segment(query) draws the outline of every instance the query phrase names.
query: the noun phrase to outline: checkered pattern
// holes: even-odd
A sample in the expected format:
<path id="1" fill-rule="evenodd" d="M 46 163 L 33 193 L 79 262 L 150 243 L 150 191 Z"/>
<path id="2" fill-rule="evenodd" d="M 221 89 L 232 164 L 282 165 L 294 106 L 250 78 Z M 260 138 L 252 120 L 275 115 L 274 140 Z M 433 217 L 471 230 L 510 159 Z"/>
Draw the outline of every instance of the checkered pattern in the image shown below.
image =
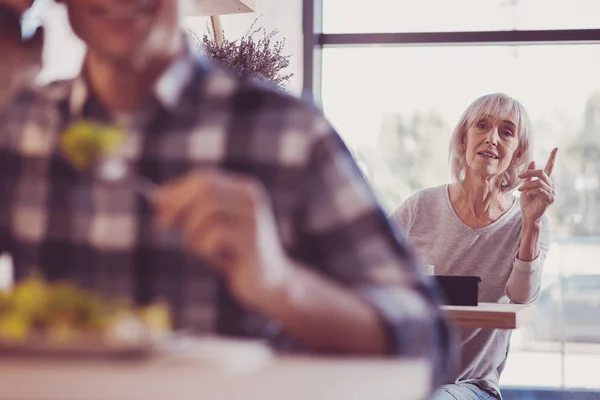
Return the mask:
<path id="1" fill-rule="evenodd" d="M 391 353 L 428 355 L 434 358 L 438 370 L 444 370 L 448 357 L 448 329 L 433 301 L 435 294 L 419 276 L 399 234 L 391 227 L 342 141 L 316 108 L 247 79 L 240 79 L 190 55 L 176 62 L 161 78 L 145 108 L 129 126 L 130 136 L 122 151 L 132 171 L 160 185 L 194 168 L 217 168 L 257 176 L 268 190 L 285 249 L 301 262 L 362 293 L 378 309 L 389 327 Z M 87 90 L 83 77 L 73 81 L 56 83 L 40 91 L 23 92 L 0 119 L 0 246 L 14 256 L 18 279 L 34 268 L 40 268 L 49 279 L 67 278 L 110 295 L 131 297 L 140 303 L 163 297 L 175 307 L 177 324 L 202 331 L 217 330 L 246 335 L 267 335 L 275 326 L 261 316 L 245 310 L 231 299 L 218 275 L 183 250 L 178 232 L 160 233 L 153 228 L 152 213 L 145 200 L 136 195 L 127 181 L 107 184 L 73 169 L 58 151 L 59 135 L 77 115 L 110 122 L 108 114 Z"/>

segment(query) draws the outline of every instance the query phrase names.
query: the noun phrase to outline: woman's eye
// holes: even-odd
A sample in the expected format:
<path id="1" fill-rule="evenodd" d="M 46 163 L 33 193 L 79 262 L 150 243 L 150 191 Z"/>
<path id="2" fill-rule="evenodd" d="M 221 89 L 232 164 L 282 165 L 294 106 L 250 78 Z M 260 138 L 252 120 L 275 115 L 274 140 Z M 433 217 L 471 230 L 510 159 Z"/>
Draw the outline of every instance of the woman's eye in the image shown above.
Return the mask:
<path id="1" fill-rule="evenodd" d="M 511 131 L 507 130 L 503 132 L 508 136 L 514 136 L 514 133 Z"/>
<path id="2" fill-rule="evenodd" d="M 477 124 L 477 128 L 481 129 L 485 129 L 486 128 L 486 124 L 482 122 L 481 122 Z"/>

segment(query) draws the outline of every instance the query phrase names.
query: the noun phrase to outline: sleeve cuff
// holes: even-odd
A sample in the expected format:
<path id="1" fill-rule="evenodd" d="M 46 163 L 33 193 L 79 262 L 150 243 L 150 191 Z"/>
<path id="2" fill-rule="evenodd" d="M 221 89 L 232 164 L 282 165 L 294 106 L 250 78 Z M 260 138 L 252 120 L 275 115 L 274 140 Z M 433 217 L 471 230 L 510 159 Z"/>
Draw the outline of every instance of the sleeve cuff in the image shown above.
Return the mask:
<path id="1" fill-rule="evenodd" d="M 370 287 L 360 287 L 360 293 L 376 311 L 384 324 L 387 338 L 387 354 L 394 355 L 423 356 L 431 351 L 432 346 L 436 347 L 433 343 L 439 333 L 434 331 L 439 313 L 428 307 L 423 296 L 419 296 L 416 291 L 409 291 L 404 288 L 390 287 Z"/>
<path id="2" fill-rule="evenodd" d="M 387 338 L 387 353 L 391 356 L 402 356 L 423 358 L 429 360 L 432 372 L 433 387 L 439 386 L 457 370 L 460 355 L 456 332 L 452 329 L 448 320 L 434 302 L 435 291 L 424 284 L 416 288 L 392 287 L 364 287 L 360 288 L 363 298 L 372 305 L 383 321 Z"/>
<path id="3" fill-rule="evenodd" d="M 541 257 L 539 256 L 534 259 L 535 260 L 529 261 L 523 261 L 517 258 L 519 256 L 515 256 L 514 264 L 513 268 L 519 272 L 533 274 L 542 267 Z"/>

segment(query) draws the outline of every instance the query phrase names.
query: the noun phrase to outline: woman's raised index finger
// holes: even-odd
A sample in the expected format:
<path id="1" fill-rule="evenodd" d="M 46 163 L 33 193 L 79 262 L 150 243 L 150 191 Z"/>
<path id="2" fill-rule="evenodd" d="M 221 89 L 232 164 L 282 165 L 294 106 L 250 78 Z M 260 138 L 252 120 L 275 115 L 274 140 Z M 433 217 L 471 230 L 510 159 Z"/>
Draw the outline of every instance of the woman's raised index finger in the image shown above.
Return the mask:
<path id="1" fill-rule="evenodd" d="M 546 166 L 544 170 L 547 175 L 551 176 L 553 170 L 558 148 L 554 148 L 556 149 L 553 149 L 550 155 Z"/>

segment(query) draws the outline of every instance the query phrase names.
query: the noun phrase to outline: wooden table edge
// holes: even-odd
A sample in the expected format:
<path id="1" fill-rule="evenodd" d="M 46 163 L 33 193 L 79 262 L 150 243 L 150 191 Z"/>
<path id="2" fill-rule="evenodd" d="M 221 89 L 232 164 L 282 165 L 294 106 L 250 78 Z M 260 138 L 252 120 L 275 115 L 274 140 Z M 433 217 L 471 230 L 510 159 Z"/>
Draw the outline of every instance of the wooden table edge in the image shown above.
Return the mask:
<path id="1" fill-rule="evenodd" d="M 512 306 L 516 309 L 514 311 L 500 310 L 488 310 L 477 308 L 479 306 L 442 306 L 441 308 L 459 327 L 478 328 L 501 329 L 518 329 L 530 322 L 534 317 L 536 308 L 534 303 L 526 304 L 513 304 L 485 303 L 483 302 L 479 305 L 484 306 L 490 304 L 498 304 L 498 306 Z"/>

